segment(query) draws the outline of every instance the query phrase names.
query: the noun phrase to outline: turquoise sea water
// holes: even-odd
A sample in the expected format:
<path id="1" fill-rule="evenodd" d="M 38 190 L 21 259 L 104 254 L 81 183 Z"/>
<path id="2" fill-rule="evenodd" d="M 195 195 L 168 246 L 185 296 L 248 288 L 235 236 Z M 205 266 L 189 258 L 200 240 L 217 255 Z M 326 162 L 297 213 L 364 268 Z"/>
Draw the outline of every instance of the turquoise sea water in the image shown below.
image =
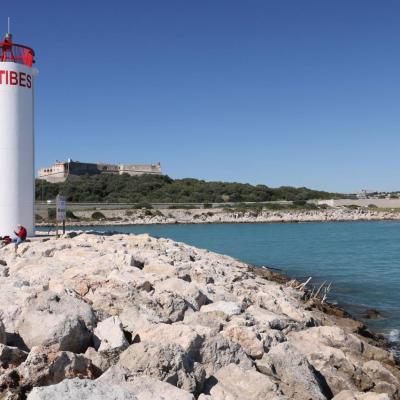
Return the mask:
<path id="1" fill-rule="evenodd" d="M 186 225 L 122 226 L 93 227 L 87 228 L 103 231 L 109 230 L 122 232 L 139 233 L 145 232 L 158 237 L 166 237 L 220 253 L 227 254 L 246 262 L 259 266 L 263 265 L 278 268 L 289 275 L 304 280 L 311 276 L 315 282 L 327 281 L 332 282 L 332 290 L 328 300 L 338 304 L 359 318 L 366 309 L 375 309 L 382 313 L 385 318 L 378 320 L 364 320 L 372 329 L 384 334 L 394 342 L 399 341 L 400 318 L 400 222 L 341 222 L 336 223 L 270 224 L 228 224 Z"/>

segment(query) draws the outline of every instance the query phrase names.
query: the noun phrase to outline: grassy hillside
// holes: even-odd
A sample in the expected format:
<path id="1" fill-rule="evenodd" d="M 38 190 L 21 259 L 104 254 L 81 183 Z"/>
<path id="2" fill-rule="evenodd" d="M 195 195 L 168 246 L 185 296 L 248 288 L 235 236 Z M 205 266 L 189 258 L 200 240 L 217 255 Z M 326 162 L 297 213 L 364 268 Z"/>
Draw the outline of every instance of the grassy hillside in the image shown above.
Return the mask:
<path id="1" fill-rule="evenodd" d="M 52 184 L 41 180 L 36 180 L 36 200 L 45 200 L 54 199 L 58 193 L 65 196 L 69 202 L 119 202 L 123 203 L 152 202 L 180 203 L 187 202 L 258 202 L 280 200 L 296 200 L 323 199 L 343 197 L 339 194 L 330 193 L 303 188 L 284 187 L 276 188 L 270 188 L 264 185 L 254 185 L 238 183 L 218 182 L 210 182 L 194 179 L 180 179 L 174 180 L 166 176 L 160 176 L 144 175 L 140 176 L 118 175 L 105 175 L 101 175 L 69 180 L 63 183 Z"/>

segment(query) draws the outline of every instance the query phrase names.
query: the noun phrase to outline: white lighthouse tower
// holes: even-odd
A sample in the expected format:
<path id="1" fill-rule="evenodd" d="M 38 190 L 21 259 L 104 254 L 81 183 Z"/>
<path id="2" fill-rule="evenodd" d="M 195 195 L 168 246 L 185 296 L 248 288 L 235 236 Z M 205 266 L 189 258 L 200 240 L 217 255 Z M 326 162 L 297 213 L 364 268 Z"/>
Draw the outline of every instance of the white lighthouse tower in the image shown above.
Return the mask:
<path id="1" fill-rule="evenodd" d="M 34 234 L 34 202 L 35 198 L 34 179 L 34 78 L 38 71 L 33 67 L 34 61 L 34 51 L 30 48 L 20 44 L 13 43 L 11 34 L 7 33 L 3 41 L 0 41 L 0 236 L 11 235 L 16 228 L 17 224 L 21 224 L 26 227 L 29 236 Z"/>

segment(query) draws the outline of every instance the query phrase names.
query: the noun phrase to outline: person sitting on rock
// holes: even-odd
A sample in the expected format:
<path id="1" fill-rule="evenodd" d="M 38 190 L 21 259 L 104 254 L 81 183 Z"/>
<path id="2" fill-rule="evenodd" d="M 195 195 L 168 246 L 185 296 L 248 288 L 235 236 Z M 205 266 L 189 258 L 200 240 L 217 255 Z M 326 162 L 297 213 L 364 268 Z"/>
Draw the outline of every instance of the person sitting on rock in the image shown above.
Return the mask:
<path id="1" fill-rule="evenodd" d="M 17 228 L 18 231 L 14 231 L 14 233 L 16 236 L 17 237 L 13 238 L 12 242 L 15 243 L 15 252 L 17 252 L 18 246 L 20 244 L 24 241 L 26 240 L 27 235 L 27 231 L 25 227 L 18 223 Z"/>

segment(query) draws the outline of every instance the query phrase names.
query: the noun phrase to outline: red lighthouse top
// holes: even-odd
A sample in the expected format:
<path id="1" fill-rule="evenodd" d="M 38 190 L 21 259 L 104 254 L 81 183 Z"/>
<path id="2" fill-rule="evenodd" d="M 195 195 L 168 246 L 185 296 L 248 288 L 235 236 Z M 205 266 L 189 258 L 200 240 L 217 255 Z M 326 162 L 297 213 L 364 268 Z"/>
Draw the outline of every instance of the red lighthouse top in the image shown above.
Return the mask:
<path id="1" fill-rule="evenodd" d="M 7 33 L 3 41 L 0 41 L 0 62 L 12 62 L 25 65 L 31 68 L 35 60 L 35 55 L 34 50 L 24 45 L 18 44 L 12 42 L 12 35 L 9 33 Z"/>

